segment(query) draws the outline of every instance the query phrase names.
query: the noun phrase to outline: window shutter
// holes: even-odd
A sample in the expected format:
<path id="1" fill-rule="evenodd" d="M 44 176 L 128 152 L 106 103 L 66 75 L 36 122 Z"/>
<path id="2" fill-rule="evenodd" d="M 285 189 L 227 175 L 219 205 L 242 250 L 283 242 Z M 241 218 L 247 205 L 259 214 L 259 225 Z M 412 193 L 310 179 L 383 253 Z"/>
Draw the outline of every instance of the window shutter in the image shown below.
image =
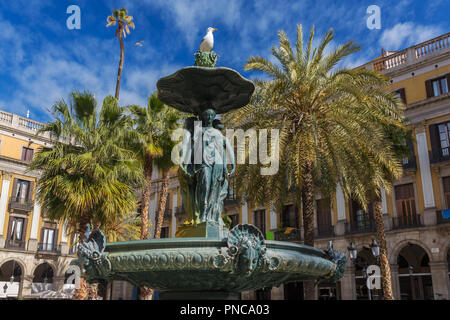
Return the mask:
<path id="1" fill-rule="evenodd" d="M 450 73 L 447 73 L 445 77 L 446 79 L 448 92 L 450 92 Z"/>
<path id="2" fill-rule="evenodd" d="M 9 220 L 8 226 L 7 237 L 8 240 L 11 239 L 11 234 L 12 222 L 14 217 L 10 215 Z"/>
<path id="3" fill-rule="evenodd" d="M 411 153 L 410 152 L 409 158 L 412 158 L 414 155 L 414 145 L 412 140 L 406 140 L 406 144 L 409 149 L 410 149 Z"/>
<path id="4" fill-rule="evenodd" d="M 21 160 L 24 161 L 26 160 L 26 149 L 27 148 L 23 147 L 22 148 Z"/>
<path id="5" fill-rule="evenodd" d="M 432 84 L 432 80 L 427 80 L 426 82 L 425 80 L 426 92 L 427 98 L 433 97 L 434 96 Z"/>
<path id="6" fill-rule="evenodd" d="M 406 95 L 405 88 L 401 88 L 399 91 L 400 97 L 404 104 L 406 105 L 407 103 L 406 99 Z"/>
<path id="7" fill-rule="evenodd" d="M 59 230 L 57 227 L 54 232 L 53 246 L 56 250 L 58 241 Z"/>
<path id="8" fill-rule="evenodd" d="M 41 227 L 41 231 L 40 236 L 39 243 L 44 243 L 44 229 L 45 228 Z"/>
<path id="9" fill-rule="evenodd" d="M 30 181 L 29 185 L 28 196 L 28 200 L 31 204 L 32 202 L 34 190 L 34 182 L 32 181 Z"/>
<path id="10" fill-rule="evenodd" d="M 28 240 L 26 239 L 27 231 L 27 226 L 28 218 L 24 218 L 23 226 L 22 235 L 22 241 L 26 242 L 24 241 Z"/>
<path id="11" fill-rule="evenodd" d="M 12 195 L 11 195 L 13 198 L 16 197 L 17 188 L 18 180 L 16 177 L 13 182 L 13 184 Z"/>
<path id="12" fill-rule="evenodd" d="M 433 124 L 429 126 L 429 130 L 431 143 L 432 153 L 432 158 L 431 162 L 434 163 L 439 161 L 441 152 L 440 147 L 440 142 L 438 129 L 437 124 Z"/>

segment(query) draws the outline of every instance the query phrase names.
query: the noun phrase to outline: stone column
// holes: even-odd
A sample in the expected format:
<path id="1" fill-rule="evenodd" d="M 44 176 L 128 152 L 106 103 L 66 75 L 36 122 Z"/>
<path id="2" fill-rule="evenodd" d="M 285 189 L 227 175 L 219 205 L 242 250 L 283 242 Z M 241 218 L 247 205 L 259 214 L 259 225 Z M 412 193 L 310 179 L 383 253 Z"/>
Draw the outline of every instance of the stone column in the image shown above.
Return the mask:
<path id="1" fill-rule="evenodd" d="M 175 192 L 173 193 L 172 206 L 172 210 L 171 227 L 171 237 L 175 237 L 176 229 L 176 220 L 175 211 L 177 207 L 177 200 L 178 202 L 177 196 L 178 198 L 177 192 Z"/>
<path id="2" fill-rule="evenodd" d="M 424 198 L 424 204 L 423 221 L 426 226 L 432 225 L 436 225 L 436 212 L 432 181 L 431 175 L 429 155 L 426 136 L 425 128 L 423 125 L 416 129 L 416 137 L 421 176 L 423 196 Z"/>
<path id="3" fill-rule="evenodd" d="M 247 224 L 248 222 L 248 205 L 246 201 L 242 206 L 242 224 Z"/>
<path id="4" fill-rule="evenodd" d="M 57 292 L 62 292 L 64 287 L 65 276 L 63 275 L 64 276 L 54 277 L 53 280 L 53 290 Z"/>
<path id="5" fill-rule="evenodd" d="M 5 244 L 5 239 L 8 235 L 3 235 L 4 224 L 7 223 L 5 220 L 7 208 L 8 206 L 8 201 L 10 182 L 12 175 L 9 173 L 3 172 L 3 179 L 1 188 L 0 203 L 0 248 L 3 248 Z"/>
<path id="6" fill-rule="evenodd" d="M 432 279 L 432 283 L 434 295 L 434 299 L 444 298 L 449 301 L 450 295 L 450 290 L 448 270 L 448 261 L 434 261 L 429 263 Z M 440 296 L 439 298 L 438 293 Z"/>
<path id="7" fill-rule="evenodd" d="M 149 231 L 150 237 L 153 237 L 155 232 L 155 219 L 157 207 L 158 195 L 157 191 L 155 191 L 154 195 L 153 193 L 154 199 L 150 200 L 149 210 L 148 214 L 149 218 Z"/>
<path id="8" fill-rule="evenodd" d="M 389 217 L 387 205 L 387 197 L 386 192 L 384 188 L 381 188 L 380 192 L 380 196 L 382 204 L 382 207 L 383 219 L 385 231 L 388 231 L 392 229 L 392 219 Z"/>
<path id="9" fill-rule="evenodd" d="M 390 266 L 391 276 L 392 292 L 395 300 L 401 300 L 400 289 L 400 284 L 398 274 L 398 265 L 391 264 Z"/>
<path id="10" fill-rule="evenodd" d="M 61 254 L 68 254 L 69 250 L 67 234 L 67 224 L 65 223 L 63 223 L 63 227 L 61 231 L 61 240 L 60 244 L 61 248 Z"/>
<path id="11" fill-rule="evenodd" d="M 356 300 L 356 290 L 355 271 L 355 267 L 352 265 L 348 265 L 344 273 L 344 276 L 341 280 L 341 294 L 342 300 Z"/>
<path id="12" fill-rule="evenodd" d="M 22 276 L 22 279 L 19 291 L 19 297 L 24 297 L 28 296 L 32 294 L 32 285 L 33 275 L 25 275 L 27 276 Z"/>
<path id="13" fill-rule="evenodd" d="M 335 234 L 338 236 L 344 235 L 345 233 L 346 214 L 345 209 L 345 198 L 341 187 L 340 184 L 337 184 L 336 193 L 336 203 L 338 216 L 335 225 Z"/>
<path id="14" fill-rule="evenodd" d="M 271 300 L 284 300 L 284 285 L 282 284 L 278 287 L 272 287 L 271 292 Z"/>
<path id="15" fill-rule="evenodd" d="M 36 251 L 37 249 L 39 229 L 39 218 L 41 213 L 41 209 L 40 204 L 36 199 L 33 207 L 33 211 L 31 223 L 31 230 L 30 237 L 28 241 L 28 247 L 27 247 L 29 251 Z"/>

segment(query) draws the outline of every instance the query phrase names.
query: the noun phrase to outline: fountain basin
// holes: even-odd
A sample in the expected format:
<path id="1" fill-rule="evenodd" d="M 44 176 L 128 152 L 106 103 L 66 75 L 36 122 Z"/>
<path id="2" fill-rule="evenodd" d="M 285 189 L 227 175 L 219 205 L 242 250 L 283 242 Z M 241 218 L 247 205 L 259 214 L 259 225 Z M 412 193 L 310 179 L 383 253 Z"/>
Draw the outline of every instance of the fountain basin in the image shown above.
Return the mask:
<path id="1" fill-rule="evenodd" d="M 304 245 L 287 242 L 264 240 L 260 231 L 252 225 L 238 225 L 229 232 L 227 238 L 220 239 L 208 238 L 176 238 L 144 240 L 112 243 L 106 244 L 100 231 L 79 248 L 79 258 L 73 262 L 83 267 L 84 275 L 89 282 L 124 280 L 140 287 L 144 286 L 176 293 L 185 292 L 201 292 L 234 293 L 266 287 L 278 286 L 283 283 L 313 279 L 333 281 L 342 277 L 346 261 L 345 255 L 333 252 L 332 250 L 324 251 Z"/>

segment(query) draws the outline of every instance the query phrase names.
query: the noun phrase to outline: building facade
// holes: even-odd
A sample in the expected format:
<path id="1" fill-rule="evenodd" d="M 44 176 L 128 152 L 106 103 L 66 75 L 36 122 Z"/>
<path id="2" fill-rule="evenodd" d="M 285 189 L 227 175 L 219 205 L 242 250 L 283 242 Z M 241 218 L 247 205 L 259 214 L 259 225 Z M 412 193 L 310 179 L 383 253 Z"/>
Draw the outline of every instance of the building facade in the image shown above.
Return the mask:
<path id="1" fill-rule="evenodd" d="M 450 121 L 450 33 L 441 36 L 397 52 L 386 52 L 380 57 L 360 67 L 383 73 L 391 79 L 387 90 L 396 92 L 406 105 L 406 116 L 414 141 L 408 144 L 411 150 L 410 157 L 403 159 L 404 174 L 402 178 L 395 181 L 392 191 L 381 190 L 381 195 L 394 297 L 398 299 L 450 299 L 449 271 L 450 255 Z M 382 299 L 382 290 L 367 291 L 364 268 L 377 262 L 370 252 L 369 245 L 376 235 L 372 204 L 365 212 L 357 202 L 346 198 L 338 184 L 336 195 L 330 199 L 324 199 L 317 195 L 315 213 L 316 247 L 326 250 L 329 240 L 333 241 L 335 250 L 348 253 L 348 247 L 352 241 L 358 249 L 358 259 L 354 262 L 349 259 L 344 277 L 337 283 L 322 284 L 317 289 L 317 298 L 322 299 Z M 247 203 L 239 203 L 231 187 L 225 205 L 225 214 L 229 215 L 233 225 L 249 223 L 257 226 L 268 239 L 302 242 L 303 236 L 301 209 L 288 202 L 281 213 L 268 206 L 253 207 Z M 171 175 L 170 189 L 164 222 L 163 236 L 174 237 L 177 225 L 183 222 L 184 213 L 176 172 Z M 302 283 L 289 283 L 276 288 L 267 288 L 242 294 L 242 299 L 303 299 Z M 149 216 L 153 222 L 161 191 L 161 174 L 155 169 Z"/>
<path id="2" fill-rule="evenodd" d="M 51 221 L 41 209 L 40 205 L 36 198 L 36 183 L 39 178 L 39 172 L 27 170 L 27 166 L 40 146 L 51 146 L 50 136 L 44 134 L 36 136 L 37 131 L 44 124 L 0 110 L 0 258 L 0 299 L 19 298 L 29 299 L 45 297 L 69 297 L 73 292 L 73 285 L 65 284 L 67 270 L 70 262 L 74 257 L 73 250 L 64 225 L 58 221 Z"/>

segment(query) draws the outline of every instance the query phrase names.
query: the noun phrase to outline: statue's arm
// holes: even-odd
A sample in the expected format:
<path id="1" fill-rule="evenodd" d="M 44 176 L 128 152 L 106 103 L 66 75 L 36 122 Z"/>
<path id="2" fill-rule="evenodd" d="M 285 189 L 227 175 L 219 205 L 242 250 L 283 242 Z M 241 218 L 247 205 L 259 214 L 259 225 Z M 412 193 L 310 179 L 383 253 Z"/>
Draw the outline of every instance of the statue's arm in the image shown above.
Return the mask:
<path id="1" fill-rule="evenodd" d="M 231 161 L 228 163 L 232 165 L 232 168 L 230 172 L 229 171 L 229 175 L 232 175 L 235 171 L 236 166 L 234 152 L 228 139 L 225 137 L 225 145 L 226 153 L 225 162 L 227 165 L 228 161 L 229 160 Z"/>

